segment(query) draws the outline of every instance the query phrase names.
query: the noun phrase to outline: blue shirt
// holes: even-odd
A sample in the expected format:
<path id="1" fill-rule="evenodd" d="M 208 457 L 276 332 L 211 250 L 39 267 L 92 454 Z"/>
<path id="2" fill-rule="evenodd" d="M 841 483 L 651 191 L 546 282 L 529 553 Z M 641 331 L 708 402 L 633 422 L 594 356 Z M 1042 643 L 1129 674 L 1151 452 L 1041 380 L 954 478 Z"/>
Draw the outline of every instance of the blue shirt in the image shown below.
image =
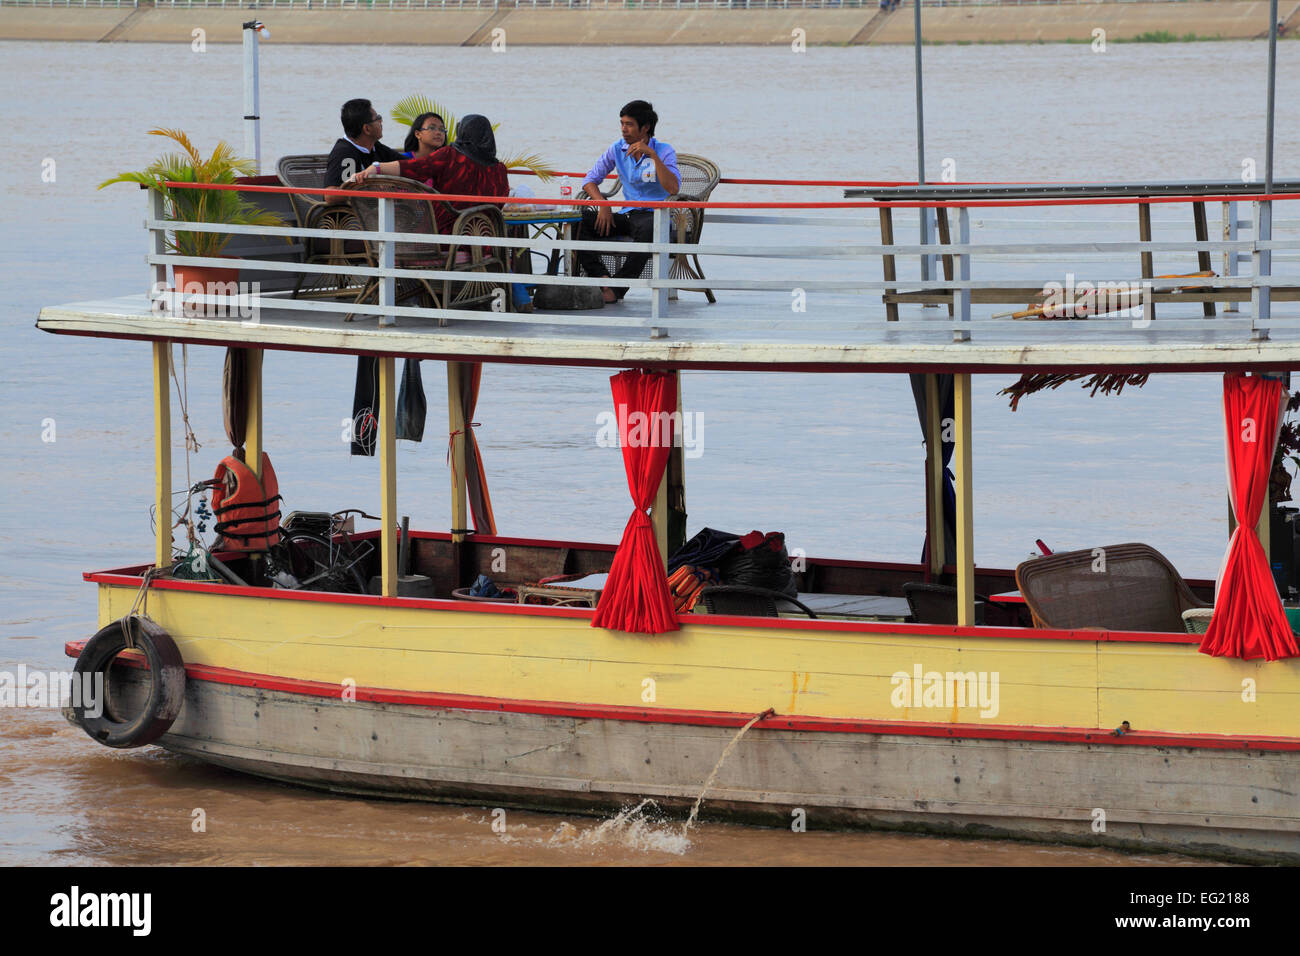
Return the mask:
<path id="1" fill-rule="evenodd" d="M 631 200 L 667 200 L 671 194 L 658 182 L 654 161 L 649 155 L 634 161 L 628 154 L 628 144 L 621 137 L 607 149 L 588 173 L 582 184 L 593 183 L 600 184 L 610 172 L 616 169 L 620 178 L 624 196 Z M 652 136 L 648 142 L 649 147 L 657 154 L 664 165 L 678 180 L 677 190 L 680 191 L 680 177 L 675 150 L 671 145 Z M 622 212 L 645 207 L 622 207 Z"/>

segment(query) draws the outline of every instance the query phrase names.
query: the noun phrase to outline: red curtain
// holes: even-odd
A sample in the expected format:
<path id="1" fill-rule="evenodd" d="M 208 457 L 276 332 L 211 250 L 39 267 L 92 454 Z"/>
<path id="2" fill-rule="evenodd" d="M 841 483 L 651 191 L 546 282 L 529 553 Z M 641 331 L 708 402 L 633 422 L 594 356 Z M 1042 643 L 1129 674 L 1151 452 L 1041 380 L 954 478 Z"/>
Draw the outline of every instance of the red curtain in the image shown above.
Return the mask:
<path id="1" fill-rule="evenodd" d="M 647 511 L 652 504 L 665 471 L 672 444 L 674 418 L 677 402 L 676 380 L 672 374 L 625 371 L 610 377 L 626 474 L 635 509 L 626 526 L 591 626 L 636 633 L 662 633 L 678 629 L 673 602 L 667 585 L 666 574 Z"/>
<path id="2" fill-rule="evenodd" d="M 1216 601 L 1212 620 L 1200 646 L 1201 652 L 1217 656 L 1273 660 L 1300 655 L 1300 649 L 1286 619 L 1269 564 L 1256 530 L 1264 504 L 1286 397 L 1280 380 L 1229 372 L 1224 378 L 1224 405 L 1229 497 L 1238 524 L 1231 537 L 1216 587 Z"/>
<path id="3" fill-rule="evenodd" d="M 478 425 L 473 419 L 480 388 L 482 363 L 462 363 L 462 372 L 459 378 L 462 419 L 466 424 L 465 452 L 467 497 L 474 527 L 477 533 L 487 535 L 496 535 L 497 531 L 480 450 L 473 429 Z"/>

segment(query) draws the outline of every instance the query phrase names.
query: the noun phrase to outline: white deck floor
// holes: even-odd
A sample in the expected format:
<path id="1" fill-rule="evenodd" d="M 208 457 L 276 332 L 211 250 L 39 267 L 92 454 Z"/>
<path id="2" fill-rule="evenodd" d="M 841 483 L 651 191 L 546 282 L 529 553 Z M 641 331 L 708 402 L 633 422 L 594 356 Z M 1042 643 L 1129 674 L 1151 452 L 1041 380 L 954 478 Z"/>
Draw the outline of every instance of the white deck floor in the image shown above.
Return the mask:
<path id="1" fill-rule="evenodd" d="M 901 321 L 884 322 L 878 295 L 822 293 L 808 298 L 806 313 L 791 313 L 789 295 L 719 291 L 716 305 L 689 291 L 670 304 L 659 339 L 651 336 L 648 299 L 630 296 L 626 303 L 596 311 L 550 315 L 483 313 L 454 319 L 442 329 L 433 318 L 399 317 L 395 326 L 379 328 L 375 317 L 359 315 L 346 324 L 339 315 L 265 307 L 256 321 L 154 315 L 144 294 L 48 307 L 41 312 L 37 327 L 52 332 L 223 345 L 242 343 L 265 348 L 586 365 L 670 365 L 676 367 L 760 367 L 895 370 L 927 366 L 996 371 L 1053 368 L 1159 368 L 1300 367 L 1300 318 L 1275 318 L 1261 323 L 1270 329 L 1269 341 L 1252 341 L 1249 308 L 1212 319 L 1173 316 L 1174 308 L 1162 305 L 1159 319 L 1145 326 L 1130 319 L 1031 321 L 977 319 L 968 324 L 971 341 L 953 343 L 954 322 L 943 308 L 904 307 Z"/>

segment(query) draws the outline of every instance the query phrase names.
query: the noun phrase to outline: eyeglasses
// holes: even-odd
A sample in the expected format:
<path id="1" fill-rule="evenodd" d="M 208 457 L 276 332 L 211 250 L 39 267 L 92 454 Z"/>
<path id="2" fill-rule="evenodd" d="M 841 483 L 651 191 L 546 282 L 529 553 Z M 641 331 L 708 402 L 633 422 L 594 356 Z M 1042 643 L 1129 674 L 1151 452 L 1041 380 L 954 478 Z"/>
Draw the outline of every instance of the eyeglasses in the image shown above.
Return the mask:
<path id="1" fill-rule="evenodd" d="M 422 128 L 419 131 L 423 132 L 432 131 L 440 132 L 445 134 L 446 131 L 445 127 L 439 126 L 427 126 Z"/>
<path id="2" fill-rule="evenodd" d="M 368 121 L 367 125 L 380 124 L 382 125 L 383 121 L 383 116 L 375 116 Z"/>

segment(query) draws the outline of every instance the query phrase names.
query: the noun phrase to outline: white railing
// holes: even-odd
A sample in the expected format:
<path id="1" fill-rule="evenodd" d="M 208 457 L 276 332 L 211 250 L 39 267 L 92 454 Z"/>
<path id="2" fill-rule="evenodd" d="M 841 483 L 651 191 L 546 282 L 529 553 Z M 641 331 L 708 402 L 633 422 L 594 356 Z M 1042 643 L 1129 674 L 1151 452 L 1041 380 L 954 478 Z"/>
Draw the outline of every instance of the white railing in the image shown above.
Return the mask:
<path id="1" fill-rule="evenodd" d="M 1251 238 L 1191 241 L 1061 241 L 972 242 L 972 210 L 956 201 L 943 204 L 957 216 L 951 244 L 869 243 L 857 239 L 878 207 L 870 203 L 835 203 L 836 216 L 760 203 L 712 204 L 706 218 L 710 231 L 764 242 L 670 243 L 670 204 L 656 207 L 652 242 L 562 239 L 543 234 L 528 238 L 454 236 L 455 244 L 561 253 L 649 254 L 651 277 L 618 279 L 395 267 L 396 243 L 447 244 L 448 235 L 397 233 L 392 228 L 395 200 L 370 194 L 365 198 L 378 203 L 378 231 L 178 223 L 165 219 L 162 197 L 150 192 L 150 233 L 151 301 L 176 313 L 179 299 L 168 287 L 167 266 L 225 267 L 280 275 L 288 279 L 343 275 L 359 281 L 379 280 L 371 301 L 357 302 L 356 289 L 346 298 L 300 300 L 287 292 L 257 293 L 238 301 L 260 315 L 265 309 L 315 313 L 338 320 L 354 315 L 375 316 L 382 328 L 408 318 L 460 323 L 530 321 L 510 312 L 508 284 L 624 287 L 651 292 L 648 301 L 635 297 L 614 313 L 548 313 L 536 319 L 546 325 L 643 327 L 659 338 L 672 318 L 671 294 L 678 290 L 767 294 L 754 311 L 732 309 L 704 315 L 705 323 L 742 328 L 760 314 L 791 310 L 791 299 L 825 294 L 827 307 L 796 317 L 800 327 L 851 329 L 874 320 L 871 303 L 877 295 L 885 321 L 896 319 L 899 302 L 913 306 L 947 304 L 954 341 L 967 341 L 981 322 L 1012 313 L 974 315 L 976 295 L 993 302 L 1013 302 L 1084 275 L 1095 289 L 1128 289 L 1129 301 L 1114 316 L 1095 309 L 1089 328 L 1115 328 L 1117 321 L 1148 329 L 1156 320 L 1155 302 L 1181 302 L 1213 312 L 1196 290 L 1207 289 L 1221 300 L 1235 292 L 1229 307 L 1249 300 L 1251 307 L 1232 318 L 1219 314 L 1198 320 L 1199 330 L 1237 329 L 1255 338 L 1268 337 L 1256 318 L 1284 328 L 1300 329 L 1300 314 L 1273 314 L 1272 290 L 1285 286 L 1288 302 L 1300 292 L 1300 266 L 1281 276 L 1264 262 L 1272 254 L 1274 265 L 1297 262 L 1300 235 L 1263 241 Z M 248 258 L 187 257 L 164 252 L 163 236 L 168 232 L 226 233 L 271 241 L 344 238 L 372 243 L 375 266 Z M 506 293 L 491 309 L 440 308 L 395 305 L 398 279 L 498 283 Z M 1175 266 L 1179 274 L 1154 276 L 1147 262 L 1142 277 L 1135 276 L 1142 258 L 1158 254 L 1195 264 L 1199 253 L 1228 256 L 1232 264 L 1226 275 L 1192 278 L 1195 267 Z M 671 257 L 677 253 L 709 258 L 708 279 L 671 277 Z M 940 259 L 951 257 L 954 278 L 924 279 L 890 272 L 898 265 L 930 261 L 929 275 L 940 276 Z M 782 243 L 781 228 L 815 226 L 818 241 L 808 244 Z M 207 295 L 183 300 L 233 308 L 237 303 L 229 295 Z M 1021 324 L 1027 336 L 1056 322 Z M 839 241 L 833 237 L 840 229 L 858 233 Z M 1238 220 L 1233 209 L 1234 232 L 1251 224 Z M 1019 232 L 1042 227 L 1026 219 Z M 986 277 L 972 278 L 977 259 Z M 1055 206 L 1042 207 L 1045 216 L 1060 215 Z M 901 203 L 890 216 L 915 210 Z M 857 293 L 853 302 L 833 297 Z M 1259 222 L 1259 202 L 1250 221 Z"/>

